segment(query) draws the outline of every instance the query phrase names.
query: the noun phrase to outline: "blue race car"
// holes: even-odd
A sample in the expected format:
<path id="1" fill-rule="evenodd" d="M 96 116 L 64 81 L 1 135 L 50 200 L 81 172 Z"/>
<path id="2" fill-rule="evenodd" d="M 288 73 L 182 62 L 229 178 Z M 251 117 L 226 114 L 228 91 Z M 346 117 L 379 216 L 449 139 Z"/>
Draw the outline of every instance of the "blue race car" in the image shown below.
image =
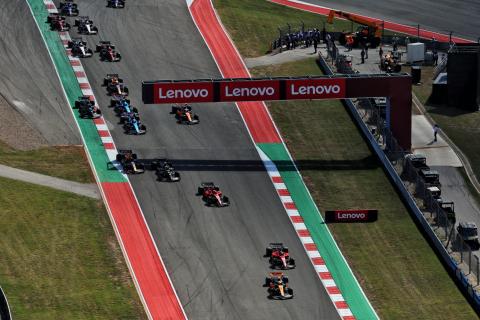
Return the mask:
<path id="1" fill-rule="evenodd" d="M 66 2 L 61 2 L 59 6 L 59 10 L 61 15 L 68 16 L 77 16 L 79 15 L 79 11 L 76 3 L 73 3 L 73 0 L 66 0 Z"/>

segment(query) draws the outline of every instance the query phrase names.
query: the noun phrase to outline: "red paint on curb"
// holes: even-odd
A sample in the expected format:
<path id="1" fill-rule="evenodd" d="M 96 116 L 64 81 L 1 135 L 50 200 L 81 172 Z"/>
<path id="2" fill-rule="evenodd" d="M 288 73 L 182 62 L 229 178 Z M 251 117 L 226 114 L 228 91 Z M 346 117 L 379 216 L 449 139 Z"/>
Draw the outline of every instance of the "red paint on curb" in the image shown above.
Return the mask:
<path id="1" fill-rule="evenodd" d="M 75 71 L 75 75 L 77 78 L 82 77 L 86 77 L 86 76 L 85 72 L 79 71 L 77 71 L 76 73 Z"/>
<path id="2" fill-rule="evenodd" d="M 353 315 L 351 316 L 346 316 L 342 317 L 342 320 L 356 320 L 356 319 Z"/>
<path id="3" fill-rule="evenodd" d="M 292 202 L 285 202 L 284 205 L 286 209 L 296 210 L 297 209 L 294 203 Z"/>
<path id="4" fill-rule="evenodd" d="M 301 237 L 308 237 L 310 236 L 310 232 L 306 229 L 300 229 L 302 230 L 297 230 L 298 235 Z"/>
<path id="5" fill-rule="evenodd" d="M 88 84 L 90 83 L 79 83 L 80 88 L 83 89 L 91 89 L 90 85 Z"/>
<path id="6" fill-rule="evenodd" d="M 336 307 L 339 309 L 348 309 L 348 304 L 344 301 L 338 301 L 336 302 L 335 303 Z"/>
<path id="7" fill-rule="evenodd" d="M 279 189 L 277 190 L 279 195 L 282 196 L 290 196 L 290 194 L 288 190 L 286 189 Z"/>
<path id="8" fill-rule="evenodd" d="M 276 177 L 272 177 L 273 184 L 274 183 L 283 183 L 283 179 L 279 176 L 274 176 Z"/>
<path id="9" fill-rule="evenodd" d="M 80 66 L 81 64 L 79 60 L 70 60 L 70 64 L 73 66 Z"/>
<path id="10" fill-rule="evenodd" d="M 292 216 L 290 217 L 293 223 L 303 223 L 304 221 L 302 217 L 300 216 Z"/>
<path id="11" fill-rule="evenodd" d="M 46 3 L 45 5 L 47 9 L 56 9 L 56 7 L 54 3 Z"/>
<path id="12" fill-rule="evenodd" d="M 267 1 L 285 6 L 322 15 L 328 15 L 331 10 L 330 8 L 316 6 L 311 4 L 294 2 L 287 0 L 269 0 Z M 417 35 L 417 27 L 409 26 L 393 22 L 388 21 L 384 21 L 385 25 L 385 29 L 391 30 L 397 32 L 407 34 L 416 37 Z M 423 29 L 420 29 L 420 37 L 426 39 L 430 39 L 434 38 L 438 41 L 443 42 L 449 42 L 449 36 L 444 34 L 439 33 Z M 452 37 L 452 41 L 459 43 L 475 43 L 469 40 L 457 37 Z M 357 14 L 355 14 L 367 20 L 382 23 L 382 20 Z"/>
<path id="13" fill-rule="evenodd" d="M 168 277 L 167 272 L 161 260 L 150 235 L 141 212 L 130 185 L 127 183 L 102 182 L 101 185 L 113 219 L 121 240 L 137 282 L 153 319 L 167 320 L 168 319 L 185 319 L 183 311 Z"/>
<path id="14" fill-rule="evenodd" d="M 100 125 L 105 124 L 105 121 L 103 117 L 99 117 L 101 118 L 97 118 L 93 120 L 96 125 Z"/>
<path id="15" fill-rule="evenodd" d="M 109 149 L 110 150 L 115 149 L 115 145 L 112 143 L 105 143 L 103 144 L 105 149 Z"/>
<path id="16" fill-rule="evenodd" d="M 321 257 L 315 257 L 317 258 L 312 258 L 312 261 L 314 265 L 325 265 L 325 262 L 323 258 Z"/>
<path id="17" fill-rule="evenodd" d="M 240 78 L 244 77 L 251 78 L 241 58 L 217 18 L 215 12 L 210 4 L 210 0 L 196 0 L 190 7 L 191 14 L 196 23 L 199 30 L 203 36 L 224 78 Z M 263 102 L 239 102 L 237 104 L 255 143 L 281 143 L 281 140 Z"/>
<path id="18" fill-rule="evenodd" d="M 330 272 L 319 272 L 319 275 L 321 279 L 326 280 L 333 279 L 333 278 Z"/>
<path id="19" fill-rule="evenodd" d="M 334 286 L 335 287 L 327 287 L 327 291 L 330 295 L 335 294 L 340 294 L 340 291 L 338 287 Z"/>
<path id="20" fill-rule="evenodd" d="M 318 251 L 318 249 L 315 243 L 308 243 L 303 246 L 305 247 L 307 251 Z"/>
<path id="21" fill-rule="evenodd" d="M 107 130 L 98 130 L 99 136 L 102 137 L 110 137 L 110 132 Z"/>

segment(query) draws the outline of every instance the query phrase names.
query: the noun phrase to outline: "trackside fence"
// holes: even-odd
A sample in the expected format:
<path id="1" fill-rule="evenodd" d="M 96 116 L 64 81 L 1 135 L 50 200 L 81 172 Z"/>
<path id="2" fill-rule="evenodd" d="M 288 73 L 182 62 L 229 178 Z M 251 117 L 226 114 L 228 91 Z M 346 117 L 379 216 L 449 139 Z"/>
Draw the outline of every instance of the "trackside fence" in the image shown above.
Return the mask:
<path id="1" fill-rule="evenodd" d="M 455 278 L 464 292 L 469 298 L 476 311 L 480 312 L 480 260 L 458 234 L 453 221 L 449 218 L 448 213 L 444 210 L 431 192 L 427 189 L 430 185 L 426 184 L 405 156 L 409 153 L 401 148 L 387 127 L 381 110 L 369 98 L 355 100 L 349 99 L 342 100 L 366 140 L 381 162 L 387 175 L 399 192 L 409 210 L 428 237 L 449 271 Z M 328 60 L 339 70 L 343 70 L 350 74 L 355 72 L 341 56 L 335 46 L 328 46 Z M 330 75 L 334 74 L 332 68 L 324 57 L 320 53 L 318 62 L 324 73 Z"/>
<path id="2" fill-rule="evenodd" d="M 0 320 L 11 320 L 12 318 L 11 313 L 8 302 L 7 298 L 2 288 L 0 286 Z"/>

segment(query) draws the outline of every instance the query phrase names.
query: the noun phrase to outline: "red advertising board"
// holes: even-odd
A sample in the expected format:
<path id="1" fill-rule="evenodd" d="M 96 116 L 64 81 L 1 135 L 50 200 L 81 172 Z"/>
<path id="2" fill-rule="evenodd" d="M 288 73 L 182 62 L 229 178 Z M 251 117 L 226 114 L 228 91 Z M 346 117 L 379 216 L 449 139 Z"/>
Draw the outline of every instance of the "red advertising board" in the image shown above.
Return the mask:
<path id="1" fill-rule="evenodd" d="M 369 222 L 376 221 L 378 217 L 378 211 L 370 209 L 368 210 L 343 210 L 325 211 L 325 219 L 327 223 L 336 222 Z"/>
<path id="2" fill-rule="evenodd" d="M 155 83 L 153 86 L 154 93 L 153 98 L 154 103 L 158 104 L 165 103 L 176 103 L 199 102 L 210 102 L 214 101 L 214 86 L 212 82 L 167 82 L 163 83 Z"/>
<path id="3" fill-rule="evenodd" d="M 228 81 L 220 83 L 220 101 L 244 101 L 275 100 L 280 100 L 280 82 L 277 80 L 256 80 L 254 81 L 250 80 L 248 81 Z"/>
<path id="4" fill-rule="evenodd" d="M 313 78 L 314 79 L 292 79 L 286 80 L 286 100 L 301 99 L 333 99 L 344 98 L 346 95 L 346 88 L 345 79 L 339 78 L 334 79 L 322 78 L 317 79 Z"/>

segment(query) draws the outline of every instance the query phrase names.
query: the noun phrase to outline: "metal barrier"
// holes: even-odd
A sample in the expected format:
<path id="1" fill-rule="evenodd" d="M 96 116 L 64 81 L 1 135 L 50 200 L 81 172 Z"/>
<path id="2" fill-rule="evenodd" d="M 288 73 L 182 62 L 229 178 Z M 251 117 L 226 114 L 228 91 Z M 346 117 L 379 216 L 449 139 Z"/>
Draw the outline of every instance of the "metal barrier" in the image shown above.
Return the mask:
<path id="1" fill-rule="evenodd" d="M 382 133 L 376 134 L 367 124 L 364 117 L 373 111 L 366 110 L 362 116 L 350 98 L 343 101 L 359 129 L 373 151 L 382 163 L 387 175 L 399 192 L 408 208 L 425 232 L 450 272 L 454 275 L 465 292 L 471 298 L 472 304 L 476 311 L 480 313 L 480 294 L 476 292 L 479 285 L 479 259 L 457 234 L 456 229 L 449 222 L 447 215 L 430 194 L 426 192 L 426 185 L 422 185 L 423 180 L 418 178 L 418 173 L 403 169 L 407 166 L 405 157 L 406 153 L 399 145 L 393 136 L 383 125 L 376 131 Z M 333 74 L 333 71 L 321 54 L 319 54 L 319 64 L 326 74 Z M 358 103 L 366 99 L 356 100 L 359 105 L 369 105 L 365 102 Z M 459 243 L 459 247 L 454 246 Z"/>
<path id="2" fill-rule="evenodd" d="M 11 320 L 12 318 L 11 313 L 6 296 L 2 288 L 0 286 L 0 320 Z"/>

